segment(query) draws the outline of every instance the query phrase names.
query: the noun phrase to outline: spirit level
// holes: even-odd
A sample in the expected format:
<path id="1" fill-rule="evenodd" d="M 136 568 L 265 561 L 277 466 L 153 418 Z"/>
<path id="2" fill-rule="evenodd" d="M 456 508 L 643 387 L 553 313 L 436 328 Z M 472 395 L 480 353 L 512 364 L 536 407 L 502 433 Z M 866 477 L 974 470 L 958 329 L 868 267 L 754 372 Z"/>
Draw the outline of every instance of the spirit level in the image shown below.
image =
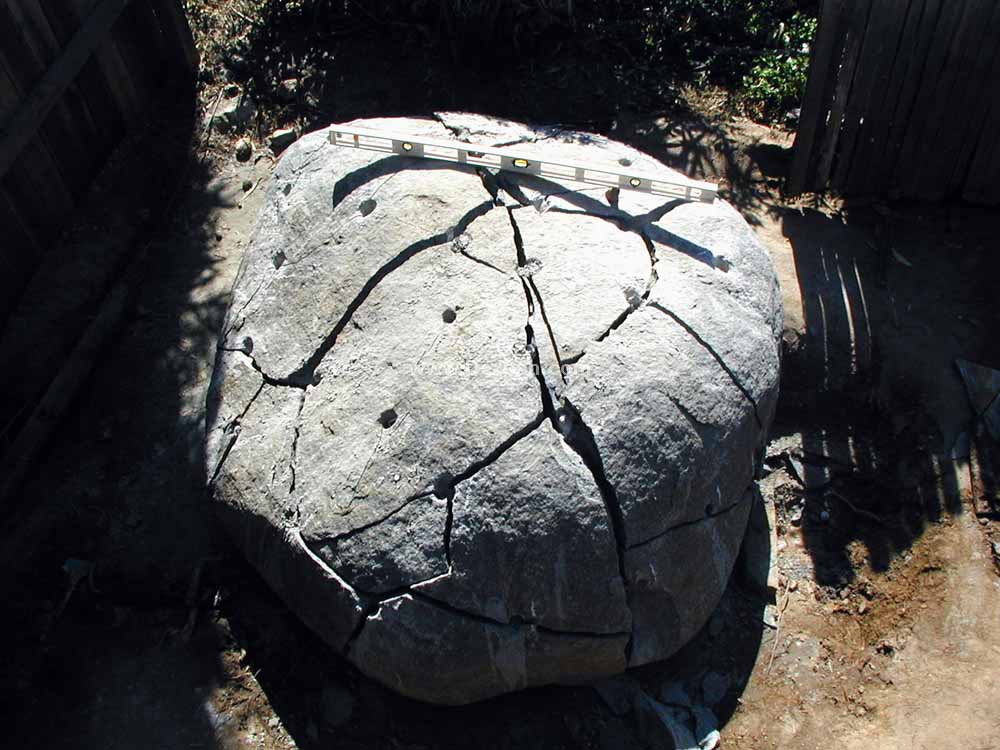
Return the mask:
<path id="1" fill-rule="evenodd" d="M 445 141 L 388 132 L 345 126 L 333 125 L 329 134 L 330 144 L 368 150 L 494 168 L 555 179 L 567 180 L 606 187 L 613 187 L 692 201 L 712 203 L 717 195 L 717 185 L 681 177 L 628 171 L 615 167 L 544 157 L 512 150 L 454 141 Z"/>

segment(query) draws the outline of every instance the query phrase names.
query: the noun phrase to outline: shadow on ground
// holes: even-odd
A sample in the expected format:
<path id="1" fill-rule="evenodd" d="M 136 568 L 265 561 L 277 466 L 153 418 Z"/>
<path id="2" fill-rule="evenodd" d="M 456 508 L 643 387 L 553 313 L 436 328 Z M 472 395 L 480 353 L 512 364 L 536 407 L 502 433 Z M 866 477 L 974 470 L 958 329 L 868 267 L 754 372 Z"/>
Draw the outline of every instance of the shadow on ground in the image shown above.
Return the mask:
<path id="1" fill-rule="evenodd" d="M 150 218 L 129 252 L 150 248 L 134 299 L 110 344 L 26 482 L 0 519 L 7 647 L 0 663 L 5 726 L 13 728 L 13 743 L 47 747 L 160 748 L 217 746 L 217 730 L 204 698 L 221 679 L 220 638 L 212 627 L 192 628 L 189 619 L 201 600 L 191 580 L 214 551 L 203 499 L 203 392 L 229 292 L 218 288 L 211 206 L 225 198 L 212 188 L 210 170 L 194 155 L 200 139 L 193 90 L 168 88 L 150 115 L 150 124 L 117 152 L 103 177 L 106 205 L 126 205 Z M 58 324 L 78 339 L 97 307 L 79 308 Z M 144 206 L 132 207 L 131 195 L 140 179 L 162 183 Z M 74 249 L 71 229 L 62 247 L 82 252 L 100 244 Z M 61 261 L 55 254 L 42 269 L 50 271 Z M 82 213 L 76 226 L 100 219 Z M 174 202 L 178 181 L 182 184 L 179 202 Z"/>
<path id="2" fill-rule="evenodd" d="M 782 397 L 768 466 L 787 470 L 800 487 L 779 499 L 779 516 L 802 528 L 805 545 L 814 562 L 817 583 L 837 589 L 852 582 L 862 565 L 884 572 L 895 558 L 905 553 L 928 526 L 945 516 L 975 509 L 969 459 L 976 449 L 974 417 L 954 362 L 957 357 L 996 365 L 998 348 L 990 332 L 998 321 L 990 292 L 998 267 L 988 248 L 993 212 L 967 207 L 848 205 L 839 210 L 783 209 L 778 218 L 793 257 L 802 314 L 802 329 L 786 331 Z"/>

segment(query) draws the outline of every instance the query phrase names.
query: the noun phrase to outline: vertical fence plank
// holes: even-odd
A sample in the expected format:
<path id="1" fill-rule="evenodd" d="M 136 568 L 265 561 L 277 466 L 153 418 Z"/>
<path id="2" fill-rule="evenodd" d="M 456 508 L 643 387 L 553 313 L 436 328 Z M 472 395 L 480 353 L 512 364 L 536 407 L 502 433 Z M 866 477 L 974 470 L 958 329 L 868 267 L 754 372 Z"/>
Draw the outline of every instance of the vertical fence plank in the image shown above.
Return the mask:
<path id="1" fill-rule="evenodd" d="M 812 48 L 806 92 L 803 99 L 793 152 L 793 161 L 790 171 L 788 185 L 790 193 L 797 194 L 811 188 L 814 183 L 812 170 L 814 145 L 819 141 L 823 131 L 822 127 L 828 110 L 827 103 L 836 75 L 836 69 L 832 62 L 839 57 L 838 36 L 839 19 L 843 9 L 843 0 L 823 0 L 821 14 Z"/>
<path id="2" fill-rule="evenodd" d="M 160 22 L 172 67 L 185 71 L 188 77 L 194 77 L 197 73 L 199 65 L 199 55 L 197 51 L 192 33 L 180 0 L 150 0 L 152 8 Z"/>
<path id="3" fill-rule="evenodd" d="M 41 249 L 33 235 L 14 206 L 5 187 L 0 186 L 0 224 L 3 228 L 4 236 L 0 248 L 0 321 L 4 321 L 15 304 L 41 253 Z"/>
<path id="4" fill-rule="evenodd" d="M 871 0 L 855 0 L 845 18 L 846 25 L 844 50 L 826 132 L 818 154 L 818 164 L 815 178 L 817 186 L 826 185 L 829 179 L 842 129 L 843 121 L 852 88 L 871 7 Z"/>
<path id="5" fill-rule="evenodd" d="M 965 177 L 962 194 L 967 200 L 990 203 L 1000 202 L 1000 185 L 997 180 L 1000 173 L 1000 119 L 1000 97 L 991 97 L 990 109 L 985 122 L 982 136 L 970 162 L 968 172 Z"/>
<path id="6" fill-rule="evenodd" d="M 873 4 L 865 33 L 854 83 L 846 110 L 831 184 L 838 189 L 846 188 L 850 170 L 859 142 L 866 137 L 876 100 L 884 95 L 884 86 L 898 50 L 900 40 L 899 19 L 904 16 L 910 0 L 880 0 Z M 858 190 L 864 190 L 867 186 L 858 185 Z"/>
<path id="7" fill-rule="evenodd" d="M 144 27 L 144 19 L 138 7 L 145 0 L 134 0 L 125 7 L 111 31 L 111 40 L 125 64 L 125 73 L 137 92 L 144 111 L 159 83 L 164 71 L 159 67 L 158 63 L 150 54 L 153 48 L 148 41 L 149 30 Z"/>
<path id="8" fill-rule="evenodd" d="M 882 173 L 885 168 L 886 146 L 894 115 L 898 107 L 906 76 L 915 62 L 915 52 L 920 24 L 926 5 L 925 0 L 910 0 L 906 5 L 905 18 L 900 29 L 898 45 L 890 66 L 872 98 L 872 110 L 866 115 L 855 156 L 851 160 L 847 189 L 852 191 L 867 189 L 876 194 L 884 189 Z"/>
<path id="9" fill-rule="evenodd" d="M 932 37 L 925 67 L 919 83 L 919 90 L 907 126 L 907 131 L 896 168 L 894 181 L 904 197 L 928 197 L 927 188 L 918 182 L 921 160 L 926 158 L 925 152 L 930 144 L 926 140 L 929 123 L 939 105 L 939 85 L 966 7 L 964 0 L 951 0 L 943 4 L 936 28 L 927 30 Z"/>
<path id="10" fill-rule="evenodd" d="M 968 184 L 981 165 L 981 152 L 991 142 L 996 145 L 1000 131 L 1000 123 L 990 118 L 996 107 L 997 97 L 980 96 L 983 91 L 995 86 L 1000 79 L 1000 3 L 994 11 L 994 23 L 987 37 L 985 45 L 995 50 L 990 68 L 982 72 L 982 79 L 979 86 L 971 86 L 970 96 L 979 96 L 981 111 L 978 120 L 967 136 L 962 139 L 963 144 L 955 163 L 954 184 L 958 185 L 963 196 L 968 197 Z M 1000 187 L 993 192 L 998 197 L 994 200 L 1000 201 Z M 993 178 L 995 182 L 999 173 L 994 173 Z"/>
<path id="11" fill-rule="evenodd" d="M 902 72 L 904 76 L 897 104 L 894 111 L 886 143 L 882 150 L 881 166 L 877 185 L 879 192 L 898 191 L 895 177 L 904 142 L 912 125 L 912 117 L 917 98 L 919 94 L 928 60 L 929 51 L 934 41 L 937 27 L 941 12 L 942 0 L 926 0 L 920 20 L 909 64 Z"/>
<path id="12" fill-rule="evenodd" d="M 942 144 L 943 152 L 938 174 L 933 177 L 945 185 L 948 195 L 960 195 L 971 157 L 983 134 L 983 126 L 989 111 L 991 97 L 982 95 L 984 91 L 996 89 L 1000 73 L 1000 4 L 989 0 L 977 0 L 977 20 L 973 27 L 978 31 L 969 40 L 960 68 L 956 73 L 955 96 L 951 111 L 952 118 L 942 119 L 935 137 Z"/>
<path id="13" fill-rule="evenodd" d="M 924 197 L 937 200 L 954 191 L 951 176 L 959 148 L 957 140 L 971 116 L 970 103 L 966 101 L 966 87 L 972 77 L 977 60 L 983 60 L 987 66 L 992 62 L 992 50 L 981 49 L 981 44 L 985 33 L 988 29 L 994 0 L 964 0 L 965 8 L 939 79 L 935 94 L 935 107 L 926 119 L 923 141 L 926 145 L 923 157 L 914 164 L 915 181 Z"/>

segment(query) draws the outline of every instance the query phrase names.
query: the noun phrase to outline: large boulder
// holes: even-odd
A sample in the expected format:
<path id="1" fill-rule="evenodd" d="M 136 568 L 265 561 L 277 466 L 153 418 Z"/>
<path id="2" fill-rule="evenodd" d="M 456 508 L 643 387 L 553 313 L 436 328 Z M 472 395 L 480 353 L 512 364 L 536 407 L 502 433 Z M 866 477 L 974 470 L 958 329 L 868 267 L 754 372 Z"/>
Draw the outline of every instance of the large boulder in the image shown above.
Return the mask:
<path id="1" fill-rule="evenodd" d="M 681 203 L 631 191 L 612 196 L 589 186 L 333 146 L 321 130 L 291 145 L 277 167 L 235 285 L 209 396 L 207 470 L 221 518 L 250 561 L 308 625 L 361 670 L 400 692 L 429 702 L 459 704 L 534 685 L 594 680 L 671 655 L 703 625 L 720 598 L 738 551 L 755 490 L 754 474 L 777 396 L 781 313 L 777 283 L 768 256 L 740 215 L 728 203 Z M 550 155 L 669 172 L 665 166 L 622 144 L 587 134 L 541 129 L 471 115 L 443 114 L 436 120 L 366 120 L 352 124 L 413 134 L 509 145 Z"/>

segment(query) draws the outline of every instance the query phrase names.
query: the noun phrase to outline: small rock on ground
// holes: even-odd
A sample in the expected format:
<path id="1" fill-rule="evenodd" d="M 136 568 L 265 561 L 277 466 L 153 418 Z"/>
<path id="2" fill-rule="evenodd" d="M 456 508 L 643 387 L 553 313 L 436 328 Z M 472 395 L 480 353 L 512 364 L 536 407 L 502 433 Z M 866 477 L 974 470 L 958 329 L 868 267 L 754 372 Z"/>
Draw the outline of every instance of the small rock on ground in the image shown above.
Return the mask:
<path id="1" fill-rule="evenodd" d="M 294 129 L 288 128 L 275 130 L 271 135 L 269 139 L 269 144 L 272 151 L 277 154 L 285 149 L 297 139 L 297 135 Z"/>

